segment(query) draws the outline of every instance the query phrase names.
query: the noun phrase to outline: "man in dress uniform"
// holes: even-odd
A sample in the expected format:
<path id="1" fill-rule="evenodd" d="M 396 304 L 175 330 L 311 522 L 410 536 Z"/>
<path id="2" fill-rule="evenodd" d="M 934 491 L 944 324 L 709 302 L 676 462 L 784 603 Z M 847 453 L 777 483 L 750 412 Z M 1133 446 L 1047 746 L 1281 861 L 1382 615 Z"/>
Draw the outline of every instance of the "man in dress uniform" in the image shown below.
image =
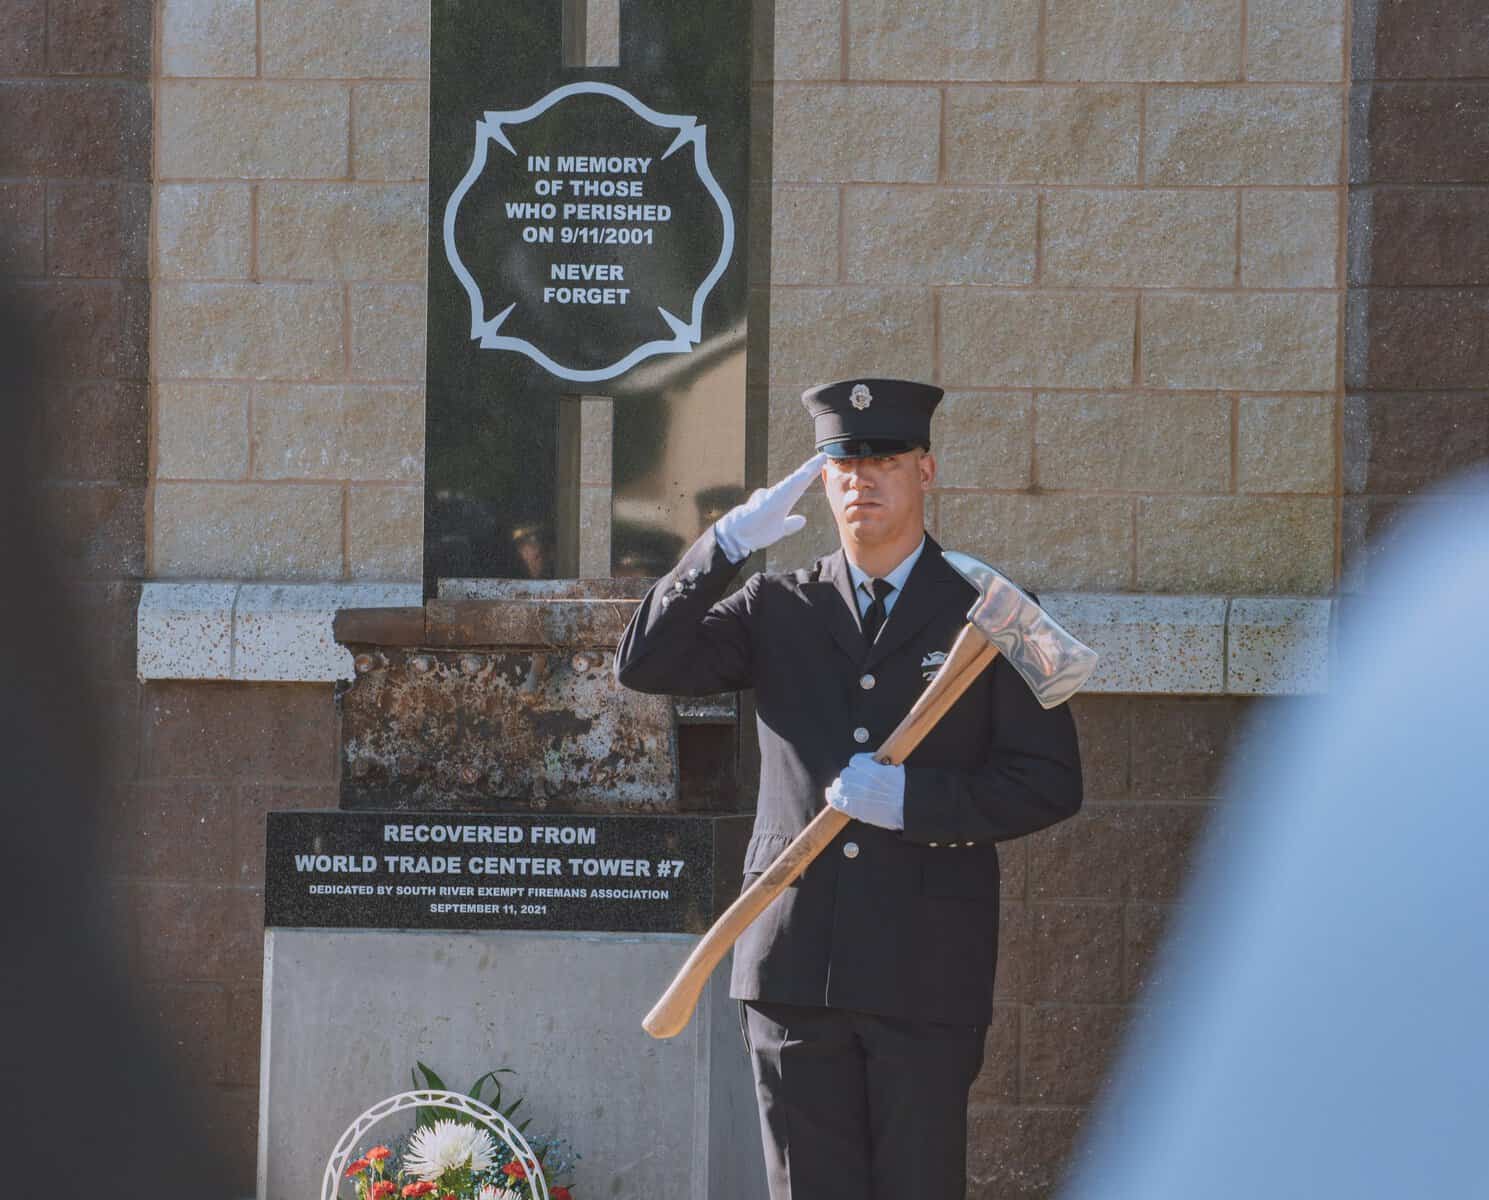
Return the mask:
<path id="1" fill-rule="evenodd" d="M 748 885 L 826 803 L 852 817 L 840 835 L 740 938 L 734 949 L 731 995 L 739 1000 L 755 1075 L 772 1200 L 955 1200 L 965 1193 L 966 1101 L 981 1064 L 991 1008 L 998 923 L 998 844 L 1071 816 L 1081 804 L 1081 779 L 1074 725 L 1066 706 L 1044 711 L 1012 666 L 997 658 L 900 767 L 878 764 L 872 756 L 929 681 L 962 627 L 976 593 L 946 562 L 924 528 L 924 502 L 937 474 L 928 431 L 941 388 L 871 377 L 815 387 L 803 394 L 820 453 L 787 478 L 724 514 L 647 593 L 620 642 L 614 669 L 622 685 L 649 692 L 699 694 L 754 688 L 762 757 L 758 807 L 744 866 Z M 820 476 L 825 487 L 842 548 L 807 569 L 755 574 L 730 593 L 741 561 L 806 524 L 790 510 Z"/>

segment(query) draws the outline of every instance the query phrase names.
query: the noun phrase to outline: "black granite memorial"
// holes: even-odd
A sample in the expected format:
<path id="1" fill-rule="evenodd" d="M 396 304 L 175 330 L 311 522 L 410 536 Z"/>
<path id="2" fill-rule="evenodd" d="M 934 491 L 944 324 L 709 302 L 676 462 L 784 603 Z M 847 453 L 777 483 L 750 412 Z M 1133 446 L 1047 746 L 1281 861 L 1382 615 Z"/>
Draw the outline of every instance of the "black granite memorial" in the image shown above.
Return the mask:
<path id="1" fill-rule="evenodd" d="M 286 928 L 481 929 L 635 932 L 703 932 L 740 885 L 739 866 L 749 818 L 708 819 L 681 817 L 474 815 L 467 813 L 359 814 L 279 811 L 268 816 L 265 898 L 267 926 Z"/>
<path id="2" fill-rule="evenodd" d="M 376 1044 L 395 1057 L 521 1054 L 542 1068 L 547 1103 L 623 1194 L 744 1200 L 764 1192 L 758 1150 L 737 1132 L 753 1115 L 753 1089 L 723 971 L 709 985 L 688 1034 L 664 1045 L 648 1039 L 639 1022 L 691 947 L 738 894 L 755 784 L 754 721 L 741 697 L 647 697 L 616 685 L 612 657 L 636 601 L 693 538 L 759 481 L 765 431 L 763 363 L 748 350 L 747 279 L 748 196 L 768 192 L 768 148 L 751 147 L 751 89 L 750 0 L 619 0 L 619 66 L 584 66 L 575 31 L 587 27 L 584 0 L 432 0 L 424 599 L 418 607 L 339 611 L 334 636 L 351 656 L 355 678 L 337 687 L 340 811 L 270 813 L 266 846 L 261 1196 L 308 1195 L 323 1169 L 306 1147 L 333 1140 L 337 1105 L 375 1102 L 400 1082 Z M 757 15 L 768 36 L 771 5 Z"/>
<path id="3" fill-rule="evenodd" d="M 743 843 L 729 832 L 754 790 L 754 758 L 748 707 L 732 695 L 675 700 L 622 690 L 611 675 L 613 653 L 646 580 L 670 566 L 685 543 L 744 495 L 746 447 L 764 431 L 746 404 L 746 234 L 750 170 L 768 159 L 751 147 L 751 0 L 619 0 L 619 66 L 572 66 L 584 4 L 529 0 L 493 6 L 434 0 L 432 11 L 426 596 L 421 608 L 341 611 L 334 635 L 352 653 L 356 679 L 338 690 L 342 814 L 315 819 L 316 851 L 270 842 L 269 924 L 700 931 L 716 908 L 716 891 L 689 893 L 696 877 L 732 892 Z M 439 813 L 498 815 L 525 830 L 532 819 L 586 820 L 635 842 L 619 858 L 662 862 L 683 829 L 708 852 L 653 915 L 588 917 L 573 903 L 514 914 L 496 905 L 431 910 L 335 877 L 360 873 L 346 863 L 385 860 L 365 845 L 379 819 L 422 820 Z M 598 578 L 575 577 L 581 487 L 609 534 Z M 317 893 L 297 877 L 299 855 L 343 860 Z"/>
<path id="4" fill-rule="evenodd" d="M 547 0 L 476 7 L 461 0 L 433 0 L 432 28 L 425 545 L 426 595 L 436 594 L 440 578 L 577 578 L 580 521 L 599 519 L 580 505 L 577 490 L 598 467 L 584 455 L 602 454 L 608 497 L 608 564 L 590 563 L 589 575 L 658 574 L 703 527 L 704 497 L 745 485 L 746 219 L 749 193 L 750 7 L 746 0 L 621 0 L 619 62 L 614 68 L 564 66 L 564 6 Z M 581 397 L 608 397 L 613 406 L 604 439 L 588 443 L 576 410 Z"/>

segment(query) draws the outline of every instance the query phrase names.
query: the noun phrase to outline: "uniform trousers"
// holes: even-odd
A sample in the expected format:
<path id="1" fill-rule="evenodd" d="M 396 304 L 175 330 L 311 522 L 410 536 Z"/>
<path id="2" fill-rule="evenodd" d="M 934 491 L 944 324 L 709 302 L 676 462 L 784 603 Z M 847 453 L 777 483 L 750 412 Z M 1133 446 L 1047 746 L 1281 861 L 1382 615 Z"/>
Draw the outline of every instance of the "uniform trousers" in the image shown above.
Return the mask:
<path id="1" fill-rule="evenodd" d="M 749 1001 L 741 1002 L 742 1023 L 753 1066 L 771 1200 L 963 1200 L 966 1184 L 966 1120 L 968 1092 L 983 1063 L 985 1025 L 958 1025 L 892 1018 L 851 1010 Z"/>

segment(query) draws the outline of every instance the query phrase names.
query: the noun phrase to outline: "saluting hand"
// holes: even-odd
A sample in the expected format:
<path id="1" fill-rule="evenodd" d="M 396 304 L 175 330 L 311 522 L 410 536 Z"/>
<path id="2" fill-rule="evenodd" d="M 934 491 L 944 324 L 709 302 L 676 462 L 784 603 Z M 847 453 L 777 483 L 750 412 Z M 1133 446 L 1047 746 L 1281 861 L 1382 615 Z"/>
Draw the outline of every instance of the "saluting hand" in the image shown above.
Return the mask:
<path id="1" fill-rule="evenodd" d="M 878 763 L 870 753 L 860 753 L 853 756 L 838 778 L 825 791 L 827 803 L 852 818 L 887 829 L 900 830 L 904 829 L 904 806 L 905 772 L 903 765 Z"/>
<path id="2" fill-rule="evenodd" d="M 799 530 L 807 523 L 805 517 L 790 511 L 819 475 L 827 459 L 826 454 L 817 454 L 785 478 L 771 487 L 757 490 L 745 501 L 728 512 L 715 523 L 714 531 L 717 542 L 732 562 L 740 562 L 754 551 L 762 549 Z"/>

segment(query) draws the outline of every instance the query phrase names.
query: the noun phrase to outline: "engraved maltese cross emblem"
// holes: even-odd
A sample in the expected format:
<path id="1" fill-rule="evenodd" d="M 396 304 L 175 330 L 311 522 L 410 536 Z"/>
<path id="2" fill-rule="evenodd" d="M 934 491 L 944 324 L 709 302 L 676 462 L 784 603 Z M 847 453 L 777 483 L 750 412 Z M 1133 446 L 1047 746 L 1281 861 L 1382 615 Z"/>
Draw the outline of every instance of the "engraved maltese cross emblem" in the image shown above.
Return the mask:
<path id="1" fill-rule="evenodd" d="M 867 385 L 859 384 L 853 387 L 850 393 L 850 402 L 855 409 L 861 411 L 867 409 L 872 404 L 872 395 Z"/>

